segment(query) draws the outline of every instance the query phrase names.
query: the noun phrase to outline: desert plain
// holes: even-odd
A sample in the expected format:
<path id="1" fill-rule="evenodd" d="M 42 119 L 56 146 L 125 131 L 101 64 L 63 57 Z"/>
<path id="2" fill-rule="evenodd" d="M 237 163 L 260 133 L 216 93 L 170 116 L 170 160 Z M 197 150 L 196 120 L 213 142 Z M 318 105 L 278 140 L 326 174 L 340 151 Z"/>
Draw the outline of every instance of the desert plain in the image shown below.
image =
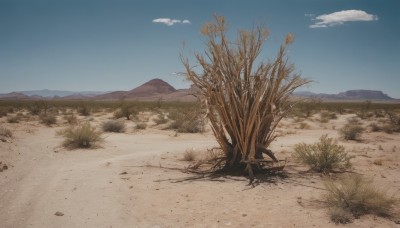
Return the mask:
<path id="1" fill-rule="evenodd" d="M 220 175 L 205 175 L 187 172 L 186 168 L 208 157 L 211 149 L 219 147 L 207 122 L 203 133 L 184 133 L 168 128 L 169 120 L 159 124 L 155 121 L 159 116 L 152 110 L 139 111 L 135 120 L 119 119 L 127 126 L 124 133 L 105 132 L 101 134 L 103 141 L 91 149 L 63 147 L 64 138 L 57 132 L 70 126 L 61 112 L 57 116 L 57 122 L 48 126 L 26 110 L 16 110 L 0 118 L 0 126 L 13 134 L 0 136 L 0 160 L 2 167 L 0 174 L 0 227 L 193 227 L 381 227 L 400 227 L 396 215 L 400 215 L 400 207 L 394 207 L 394 218 L 389 219 L 375 215 L 364 215 L 348 224 L 335 224 L 330 219 L 322 197 L 327 192 L 323 184 L 326 179 L 339 179 L 347 174 L 355 173 L 373 179 L 373 184 L 395 196 L 400 196 L 400 134 L 395 132 L 373 131 L 370 124 L 383 122 L 387 117 L 373 117 L 360 119 L 355 112 L 336 113 L 335 118 L 322 121 L 320 112 L 314 112 L 308 117 L 289 116 L 283 119 L 275 132 L 278 136 L 270 148 L 279 159 L 288 159 L 285 168 L 280 172 L 258 176 L 253 184 L 249 186 L 249 179 L 244 176 Z M 308 166 L 294 159 L 292 155 L 295 145 L 299 143 L 316 143 L 324 133 L 336 140 L 352 157 L 352 169 L 325 175 L 310 170 Z M 100 131 L 104 122 L 115 118 L 112 111 L 105 109 L 83 116 L 73 109 L 63 112 L 75 115 L 78 122 L 88 122 Z M 351 118 L 358 118 L 364 129 L 358 140 L 344 140 L 339 131 Z M 16 123 L 7 120 L 18 113 L 23 117 Z M 135 129 L 139 121 L 146 124 L 146 129 Z M 184 157 L 189 153 L 194 156 L 191 160 Z"/>

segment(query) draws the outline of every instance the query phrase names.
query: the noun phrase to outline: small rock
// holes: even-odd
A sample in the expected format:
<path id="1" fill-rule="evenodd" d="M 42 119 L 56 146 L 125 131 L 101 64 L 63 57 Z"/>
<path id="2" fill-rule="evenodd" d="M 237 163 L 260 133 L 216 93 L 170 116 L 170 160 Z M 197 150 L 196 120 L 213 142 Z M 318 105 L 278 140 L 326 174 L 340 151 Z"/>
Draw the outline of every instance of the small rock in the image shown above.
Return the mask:
<path id="1" fill-rule="evenodd" d="M 8 166 L 7 165 L 3 165 L 3 170 L 7 170 L 8 168 Z"/>
<path id="2" fill-rule="evenodd" d="M 248 215 L 246 214 L 242 214 L 243 217 L 246 217 Z"/>
<path id="3" fill-rule="evenodd" d="M 127 171 L 120 173 L 120 175 L 125 175 L 129 173 L 125 172 Z"/>
<path id="4" fill-rule="evenodd" d="M 58 211 L 53 215 L 59 216 L 63 216 L 65 214 L 63 213 Z"/>

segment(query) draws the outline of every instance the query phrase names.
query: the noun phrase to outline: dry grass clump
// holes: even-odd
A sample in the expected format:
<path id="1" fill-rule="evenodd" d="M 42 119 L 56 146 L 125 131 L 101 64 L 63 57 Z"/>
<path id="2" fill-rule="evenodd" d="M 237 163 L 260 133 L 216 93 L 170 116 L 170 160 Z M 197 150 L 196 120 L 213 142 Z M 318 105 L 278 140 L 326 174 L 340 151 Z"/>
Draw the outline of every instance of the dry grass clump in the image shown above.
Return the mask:
<path id="1" fill-rule="evenodd" d="M 77 109 L 79 110 L 77 110 L 80 115 L 85 116 L 89 116 L 91 115 L 91 111 L 90 107 L 86 105 L 82 105 L 82 106 Z"/>
<path id="2" fill-rule="evenodd" d="M 342 208 L 334 207 L 335 208 L 331 209 L 329 213 L 331 221 L 332 221 L 336 224 L 345 224 L 350 223 L 352 222 L 354 218 L 352 214 L 348 211 Z"/>
<path id="3" fill-rule="evenodd" d="M 14 136 L 13 135 L 12 131 L 4 127 L 0 127 L 0 136 L 6 137 L 10 138 Z"/>
<path id="4" fill-rule="evenodd" d="M 113 132 L 120 133 L 125 131 L 126 127 L 124 122 L 122 121 L 113 120 L 109 120 L 109 121 L 103 123 L 102 126 L 103 131 L 108 132 Z"/>
<path id="5" fill-rule="evenodd" d="M 135 129 L 140 130 L 146 129 L 147 128 L 147 124 L 145 123 L 137 123 L 135 127 Z"/>
<path id="6" fill-rule="evenodd" d="M 78 122 L 78 120 L 76 116 L 72 113 L 72 114 L 64 116 L 64 118 L 67 122 L 69 125 L 76 125 Z"/>
<path id="7" fill-rule="evenodd" d="M 382 131 L 382 127 L 375 122 L 374 122 L 370 124 L 369 125 L 369 126 L 372 132 L 377 132 Z"/>
<path id="8" fill-rule="evenodd" d="M 6 116 L 7 116 L 8 113 L 6 109 L 5 108 L 1 108 L 0 106 L 0 118 Z"/>
<path id="9" fill-rule="evenodd" d="M 310 125 L 304 122 L 301 122 L 299 125 L 299 129 L 309 129 L 312 127 Z"/>
<path id="10" fill-rule="evenodd" d="M 21 119 L 21 117 L 17 115 L 13 115 L 15 116 L 8 116 L 7 118 L 7 122 L 10 123 L 19 123 Z"/>
<path id="11" fill-rule="evenodd" d="M 359 140 L 362 132 L 363 132 L 364 128 L 358 125 L 352 124 L 346 124 L 343 128 L 339 129 L 341 130 L 339 131 L 342 137 L 347 140 Z"/>
<path id="12" fill-rule="evenodd" d="M 41 114 L 39 118 L 40 118 L 40 122 L 48 126 L 50 126 L 56 123 L 57 121 L 57 119 L 55 115 L 49 114 Z"/>
<path id="13" fill-rule="evenodd" d="M 59 132 L 58 133 L 66 138 L 63 144 L 65 147 L 70 148 L 90 148 L 94 146 L 103 140 L 101 137 L 101 132 L 97 132 L 95 128 L 91 126 L 89 122 L 86 122 L 78 126 L 71 126 Z"/>
<path id="14" fill-rule="evenodd" d="M 168 122 L 168 120 L 163 113 L 159 113 L 161 114 L 158 114 L 157 118 L 154 119 L 154 121 L 156 124 L 157 125 L 164 124 Z"/>
<path id="15" fill-rule="evenodd" d="M 323 123 L 327 123 L 331 120 L 333 119 L 337 119 L 337 117 L 336 113 L 332 112 L 324 111 L 320 113 L 320 117 L 319 121 Z"/>
<path id="16" fill-rule="evenodd" d="M 350 168 L 351 166 L 350 160 L 352 157 L 348 155 L 343 146 L 337 144 L 337 142 L 332 138 L 328 138 L 327 135 L 322 135 L 318 143 L 310 144 L 301 143 L 295 145 L 295 150 L 293 156 L 298 160 L 310 166 L 314 170 L 318 172 L 322 172 L 326 173 L 338 168 L 339 169 L 343 169 Z"/>
<path id="17" fill-rule="evenodd" d="M 194 149 L 193 148 L 191 149 L 186 150 L 183 156 L 182 160 L 185 161 L 194 161 L 196 158 L 196 153 Z"/>
<path id="18" fill-rule="evenodd" d="M 347 123 L 350 125 L 362 125 L 362 124 L 359 118 L 355 117 L 352 117 L 347 119 Z"/>
<path id="19" fill-rule="evenodd" d="M 366 179 L 359 175 L 352 175 L 335 182 L 329 180 L 324 183 L 327 192 L 324 196 L 326 204 L 335 210 L 331 210 L 331 217 L 332 221 L 339 223 L 351 222 L 350 216 L 357 218 L 362 215 L 369 214 L 374 214 L 380 216 L 392 216 L 392 210 L 399 201 L 392 196 L 390 196 L 385 192 L 373 186 L 371 180 Z"/>

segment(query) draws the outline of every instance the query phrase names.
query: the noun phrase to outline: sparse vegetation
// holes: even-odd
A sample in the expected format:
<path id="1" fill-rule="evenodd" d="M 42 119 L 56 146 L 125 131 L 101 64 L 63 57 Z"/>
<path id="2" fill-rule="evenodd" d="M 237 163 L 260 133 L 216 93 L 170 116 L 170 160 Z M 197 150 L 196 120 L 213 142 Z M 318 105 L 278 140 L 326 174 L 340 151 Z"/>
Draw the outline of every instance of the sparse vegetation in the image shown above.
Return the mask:
<path id="1" fill-rule="evenodd" d="M 183 159 L 181 160 L 186 161 L 194 161 L 196 157 L 196 153 L 194 149 L 190 149 L 186 150 L 183 156 Z"/>
<path id="2" fill-rule="evenodd" d="M 14 136 L 13 135 L 12 131 L 4 127 L 0 127 L 0 136 L 6 137 L 10 138 Z"/>
<path id="3" fill-rule="evenodd" d="M 125 104 L 122 104 L 119 110 L 118 110 L 114 113 L 114 117 L 118 119 L 119 118 L 125 117 L 128 120 L 130 120 L 138 114 L 138 112 L 135 108 L 134 106 L 127 104 L 123 103 Z"/>
<path id="4" fill-rule="evenodd" d="M 295 149 L 293 156 L 298 160 L 310 166 L 314 170 L 318 172 L 323 172 L 325 173 L 330 172 L 335 169 L 346 169 L 351 167 L 350 159 L 353 158 L 348 155 L 343 146 L 339 145 L 335 142 L 333 138 L 328 138 L 327 134 L 320 137 L 320 141 L 314 144 L 308 144 L 302 143 L 295 145 Z"/>
<path id="5" fill-rule="evenodd" d="M 369 126 L 372 132 L 378 132 L 382 130 L 382 127 L 380 126 L 375 122 L 374 122 L 369 125 Z"/>
<path id="6" fill-rule="evenodd" d="M 156 124 L 157 125 L 164 124 L 168 122 L 168 120 L 163 113 L 159 113 L 161 114 L 158 114 L 157 118 L 154 119 L 154 121 Z"/>
<path id="7" fill-rule="evenodd" d="M 46 101 L 42 100 L 40 101 L 34 101 L 28 108 L 29 111 L 32 115 L 47 114 L 47 111 L 50 107 L 50 103 Z"/>
<path id="8" fill-rule="evenodd" d="M 170 129 L 174 129 L 181 133 L 195 133 L 204 132 L 205 128 L 205 121 L 204 116 L 201 111 L 200 109 L 191 109 L 191 110 L 170 112 L 169 116 L 168 116 L 172 121 L 172 122 L 169 127 Z"/>
<path id="9" fill-rule="evenodd" d="M 83 116 L 90 116 L 91 112 L 91 110 L 89 106 L 87 105 L 83 105 L 78 108 L 78 113 Z"/>
<path id="10" fill-rule="evenodd" d="M 332 221 L 336 224 L 345 224 L 350 223 L 353 221 L 353 217 L 351 213 L 349 211 L 339 207 L 335 207 L 331 209 L 329 213 L 331 221 Z"/>
<path id="11" fill-rule="evenodd" d="M 99 142 L 100 142 L 104 139 L 101 138 L 101 132 L 97 132 L 95 128 L 91 126 L 89 122 L 86 122 L 78 126 L 71 126 L 59 132 L 59 134 L 65 137 L 65 141 L 64 141 L 63 145 L 68 148 L 90 148 L 94 146 Z"/>
<path id="12" fill-rule="evenodd" d="M 50 126 L 56 123 L 57 121 L 57 119 L 55 115 L 49 114 L 41 114 L 40 117 L 40 122 L 48 126 Z"/>
<path id="13" fill-rule="evenodd" d="M 16 115 L 12 116 L 8 116 L 7 118 L 7 122 L 10 123 L 19 123 L 21 119 L 20 116 Z"/>
<path id="14" fill-rule="evenodd" d="M 362 132 L 363 132 L 364 128 L 358 125 L 352 124 L 347 124 L 342 128 L 340 129 L 340 133 L 344 139 L 349 140 L 359 140 Z"/>
<path id="15" fill-rule="evenodd" d="M 332 112 L 324 111 L 320 113 L 320 117 L 319 121 L 323 123 L 326 123 L 333 119 L 337 119 L 337 117 L 336 113 Z"/>
<path id="16" fill-rule="evenodd" d="M 66 120 L 69 125 L 76 125 L 78 122 L 78 120 L 76 116 L 72 113 L 73 114 L 71 114 L 64 116 L 65 121 Z"/>
<path id="17" fill-rule="evenodd" d="M 142 130 L 147 128 L 147 124 L 145 123 L 137 123 L 135 127 L 136 129 L 141 130 Z"/>
<path id="18" fill-rule="evenodd" d="M 372 181 L 365 178 L 359 175 L 352 175 L 336 182 L 329 180 L 324 183 L 327 193 L 324 197 L 328 206 L 334 209 L 331 214 L 331 218 L 334 222 L 338 222 L 342 223 L 352 221 L 344 214 L 348 214 L 357 218 L 362 215 L 367 214 L 374 214 L 380 216 L 391 216 L 393 207 L 398 203 L 398 200 L 383 191 L 378 189 L 372 185 Z M 340 211 L 340 213 L 336 212 Z"/>
<path id="19" fill-rule="evenodd" d="M 8 113 L 5 108 L 0 108 L 0 118 L 6 116 L 7 116 Z"/>
<path id="20" fill-rule="evenodd" d="M 108 132 L 114 132 L 118 133 L 126 131 L 125 130 L 125 123 L 122 121 L 114 120 L 110 120 L 103 123 L 102 126 L 103 131 Z"/>
<path id="21" fill-rule="evenodd" d="M 310 125 L 304 122 L 301 122 L 299 126 L 300 129 L 310 129 L 311 128 Z"/>
<path id="22" fill-rule="evenodd" d="M 394 112 L 386 112 L 386 116 L 387 114 L 389 121 L 389 123 L 386 127 L 385 125 L 385 132 L 389 133 L 396 132 L 400 132 L 400 116 L 395 114 Z"/>

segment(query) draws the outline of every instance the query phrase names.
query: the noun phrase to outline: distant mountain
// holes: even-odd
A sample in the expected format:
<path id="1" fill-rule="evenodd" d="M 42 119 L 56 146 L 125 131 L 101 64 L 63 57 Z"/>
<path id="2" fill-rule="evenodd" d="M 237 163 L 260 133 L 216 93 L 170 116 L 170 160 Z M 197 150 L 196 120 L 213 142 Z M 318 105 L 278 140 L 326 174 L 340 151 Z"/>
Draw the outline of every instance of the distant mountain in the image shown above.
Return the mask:
<path id="1" fill-rule="evenodd" d="M 35 99 L 33 97 L 25 95 L 25 94 L 17 92 L 10 92 L 12 93 L 0 94 L 0 99 L 3 100 L 18 100 Z"/>
<path id="2" fill-rule="evenodd" d="M 349 90 L 347 91 L 338 93 L 338 94 L 313 93 L 307 91 L 295 92 L 294 95 L 300 97 L 304 97 L 320 99 L 339 100 L 393 100 L 395 99 L 391 97 L 381 91 L 369 90 Z"/>
<path id="3" fill-rule="evenodd" d="M 94 99 L 141 99 L 145 98 L 158 97 L 162 96 L 176 92 L 176 89 L 166 82 L 160 79 L 154 79 L 144 83 L 144 84 L 129 91 L 118 91 L 95 96 Z"/>
<path id="4" fill-rule="evenodd" d="M 41 90 L 29 91 L 15 92 L 4 94 L 0 94 L 0 100 L 25 100 L 29 99 L 34 100 L 42 99 L 65 100 L 114 100 L 125 99 L 149 101 L 154 101 L 161 98 L 165 101 L 193 101 L 197 99 L 194 95 L 197 90 L 193 85 L 187 89 L 181 89 L 177 90 L 172 86 L 166 82 L 160 79 L 153 79 L 131 90 L 127 91 L 100 92 L 96 91 L 85 91 L 77 92 L 54 90 Z M 350 90 L 336 94 L 315 93 L 307 91 L 294 92 L 294 97 L 312 98 L 316 99 L 331 100 L 341 100 L 345 101 L 358 100 L 367 100 L 390 101 L 396 100 L 381 91 L 369 90 Z"/>
<path id="5" fill-rule="evenodd" d="M 22 91 L 18 92 L 29 96 L 38 96 L 47 98 L 60 97 L 75 96 L 79 96 L 90 97 L 106 93 L 107 92 L 93 91 L 80 91 L 76 92 L 70 91 L 54 90 L 44 89 L 42 90 Z"/>

